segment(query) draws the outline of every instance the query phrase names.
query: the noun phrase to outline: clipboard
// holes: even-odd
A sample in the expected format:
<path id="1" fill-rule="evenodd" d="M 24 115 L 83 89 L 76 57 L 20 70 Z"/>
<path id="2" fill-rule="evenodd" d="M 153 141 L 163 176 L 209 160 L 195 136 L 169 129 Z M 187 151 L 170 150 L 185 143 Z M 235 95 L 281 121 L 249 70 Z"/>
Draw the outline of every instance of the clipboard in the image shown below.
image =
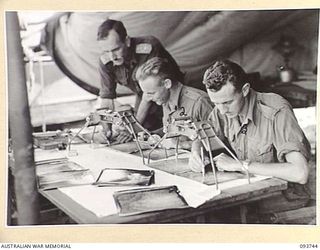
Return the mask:
<path id="1" fill-rule="evenodd" d="M 135 185 L 142 186 L 148 186 L 154 183 L 154 171 L 152 170 L 142 170 L 130 169 L 108 168 L 104 168 L 100 173 L 94 185 L 101 186 L 131 186 Z"/>
<path id="2" fill-rule="evenodd" d="M 55 189 L 57 188 L 73 186 L 80 185 L 92 184 L 94 181 L 93 175 L 89 169 L 86 169 L 77 163 L 66 160 L 52 160 L 54 161 L 41 163 L 36 165 L 36 169 L 37 183 L 38 189 L 45 190 Z"/>
<path id="3" fill-rule="evenodd" d="M 176 186 L 166 186 L 164 187 L 155 187 L 135 189 L 118 191 L 113 194 L 114 199 L 117 207 L 119 216 L 126 216 L 142 214 L 151 212 L 160 211 L 171 209 L 181 209 L 189 207 L 183 196 L 180 195 L 180 192 Z"/>

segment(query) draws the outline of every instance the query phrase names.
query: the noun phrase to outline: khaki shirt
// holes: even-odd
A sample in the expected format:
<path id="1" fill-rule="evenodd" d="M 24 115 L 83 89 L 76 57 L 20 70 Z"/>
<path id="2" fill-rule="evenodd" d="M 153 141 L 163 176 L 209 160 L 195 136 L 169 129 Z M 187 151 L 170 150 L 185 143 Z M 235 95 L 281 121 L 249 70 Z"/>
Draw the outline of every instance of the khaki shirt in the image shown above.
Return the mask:
<path id="1" fill-rule="evenodd" d="M 99 94 L 101 98 L 107 98 L 112 99 L 116 98 L 116 91 L 117 83 L 125 86 L 131 89 L 138 96 L 142 97 L 142 91 L 135 77 L 135 74 L 138 67 L 149 59 L 156 56 L 168 59 L 169 62 L 176 68 L 176 72 L 179 72 L 177 78 L 182 81 L 184 76 L 173 57 L 170 54 L 162 45 L 158 39 L 152 36 L 148 36 L 144 37 L 137 37 L 131 38 L 131 42 L 129 50 L 130 59 L 120 66 L 116 66 L 107 58 L 101 57 L 99 61 L 99 70 L 101 82 L 100 90 Z"/>
<path id="2" fill-rule="evenodd" d="M 278 95 L 273 93 L 260 93 L 251 89 L 249 97 L 249 108 L 245 119 L 242 125 L 240 125 L 238 118 L 230 118 L 220 114 L 216 107 L 210 115 L 210 119 L 219 138 L 225 141 L 227 140 L 240 160 L 249 160 L 255 162 L 267 163 L 276 162 L 284 162 L 286 154 L 293 151 L 301 152 L 308 161 L 310 154 L 310 146 L 302 130 L 299 126 L 291 106 L 285 99 Z"/>
<path id="3" fill-rule="evenodd" d="M 189 116 L 195 121 L 207 120 L 209 116 L 212 111 L 214 106 L 210 100 L 209 96 L 204 91 L 187 86 L 182 85 L 181 83 L 177 83 L 177 84 L 173 86 L 170 90 L 170 95 L 169 100 L 166 104 L 162 105 L 163 109 L 163 125 L 167 124 L 170 113 L 178 109 L 183 107 L 185 109 L 185 113 Z"/>

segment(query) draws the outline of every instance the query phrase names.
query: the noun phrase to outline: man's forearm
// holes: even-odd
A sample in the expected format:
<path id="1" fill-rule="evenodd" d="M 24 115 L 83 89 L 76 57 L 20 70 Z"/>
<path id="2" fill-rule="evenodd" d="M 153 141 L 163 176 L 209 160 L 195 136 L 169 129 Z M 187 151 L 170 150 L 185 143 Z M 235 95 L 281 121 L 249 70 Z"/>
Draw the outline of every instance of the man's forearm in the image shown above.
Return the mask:
<path id="1" fill-rule="evenodd" d="M 282 163 L 261 163 L 255 162 L 249 165 L 248 169 L 250 173 L 276 177 L 287 180 L 293 182 L 304 184 L 307 182 L 309 171 L 308 164 L 306 158 L 299 152 L 294 151 L 285 155 L 286 162 Z"/>
<path id="2" fill-rule="evenodd" d="M 249 173 L 258 175 L 269 176 L 283 179 L 292 182 L 303 184 L 307 183 L 309 171 L 308 164 L 306 159 L 301 153 L 293 151 L 285 155 L 286 161 L 281 163 L 262 163 L 253 161 L 248 165 L 248 169 Z M 222 153 L 214 158 L 214 160 L 218 169 L 225 171 L 243 171 L 244 169 L 242 163 L 225 154 L 226 153 Z M 199 142 L 195 141 L 192 146 L 193 157 L 199 159 L 200 151 L 200 146 Z"/>
<path id="3" fill-rule="evenodd" d="M 151 105 L 151 101 L 147 101 L 143 99 L 142 99 L 140 103 L 137 111 L 136 118 L 142 125 L 147 117 L 149 110 L 149 109 Z"/>
<path id="4" fill-rule="evenodd" d="M 307 180 L 307 179 L 306 175 L 300 167 L 295 165 L 295 164 L 287 162 L 283 163 L 264 163 L 254 162 L 250 164 L 248 169 L 250 173 L 258 175 L 270 176 L 283 179 L 292 182 L 300 183 L 301 184 L 305 184 Z"/>
<path id="5" fill-rule="evenodd" d="M 104 108 L 112 110 L 114 110 L 114 99 L 105 98 L 101 98 L 101 101 L 100 108 Z"/>

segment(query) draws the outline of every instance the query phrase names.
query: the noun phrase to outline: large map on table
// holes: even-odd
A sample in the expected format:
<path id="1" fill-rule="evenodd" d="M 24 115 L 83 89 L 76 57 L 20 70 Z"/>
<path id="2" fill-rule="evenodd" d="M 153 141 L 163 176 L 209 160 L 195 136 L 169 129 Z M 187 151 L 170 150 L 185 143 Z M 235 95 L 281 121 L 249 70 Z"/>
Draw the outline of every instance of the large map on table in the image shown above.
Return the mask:
<path id="1" fill-rule="evenodd" d="M 212 183 L 210 171 L 207 175 L 206 183 L 201 183 L 199 175 L 197 172 L 195 178 L 190 178 L 193 173 L 186 171 L 187 154 L 179 155 L 180 160 L 176 161 L 174 157 L 169 157 L 164 163 L 163 160 L 149 162 L 150 166 L 143 165 L 141 157 L 122 152 L 117 151 L 107 147 L 92 148 L 85 144 L 81 145 L 75 145 L 74 149 L 79 153 L 75 156 L 68 159 L 90 170 L 96 180 L 102 169 L 109 168 L 148 170 L 153 170 L 155 174 L 154 184 L 147 187 L 153 187 L 176 186 L 182 196 L 190 207 L 198 207 L 222 192 L 228 188 L 248 184 L 248 180 L 241 174 L 232 175 L 232 179 L 229 175 L 229 181 L 226 182 L 227 177 L 221 174 L 218 178 L 225 181 L 219 184 L 219 189 Z M 122 187 L 100 187 L 93 185 L 83 185 L 73 187 L 59 188 L 60 191 L 89 211 L 100 217 L 116 214 L 119 212 L 113 196 L 115 192 L 126 190 L 136 189 L 137 187 L 130 187 L 126 186 Z M 254 177 L 250 179 L 252 183 L 268 177 Z M 158 162 L 158 167 L 152 168 L 153 164 L 157 165 Z M 178 172 L 172 173 L 173 170 Z"/>

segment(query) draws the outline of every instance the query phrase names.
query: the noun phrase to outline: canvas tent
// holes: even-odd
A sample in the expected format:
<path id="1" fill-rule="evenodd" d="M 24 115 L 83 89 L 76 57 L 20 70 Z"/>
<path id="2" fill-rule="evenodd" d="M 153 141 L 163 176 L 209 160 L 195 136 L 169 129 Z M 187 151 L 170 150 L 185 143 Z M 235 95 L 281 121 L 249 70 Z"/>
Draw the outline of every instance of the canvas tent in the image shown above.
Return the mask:
<path id="1" fill-rule="evenodd" d="M 99 51 L 95 37 L 98 25 L 107 17 L 123 20 L 131 36 L 142 35 L 152 35 L 157 36 L 176 59 L 183 71 L 187 72 L 187 84 L 200 87 L 203 70 L 215 59 L 219 57 L 227 57 L 239 63 L 249 72 L 258 72 L 264 77 L 268 76 L 277 77 L 276 66 L 283 63 L 280 55 L 272 49 L 274 45 L 283 34 L 290 35 L 296 39 L 298 46 L 291 62 L 297 72 L 314 71 L 316 65 L 318 37 L 318 10 L 292 10 L 290 11 L 233 11 L 211 12 L 168 12 L 92 13 L 62 13 L 48 21 L 42 37 L 42 43 L 46 48 L 62 71 L 72 80 L 68 84 L 76 83 L 81 88 L 88 90 L 93 98 L 98 93 L 99 83 L 99 77 L 97 71 L 97 64 L 99 56 Z M 15 53 L 11 53 L 9 57 L 9 84 L 10 99 L 15 105 L 11 106 L 11 110 L 27 110 L 18 108 L 19 101 L 24 102 L 27 107 L 27 100 L 21 99 L 12 90 L 19 90 L 18 85 L 23 86 L 24 77 L 20 77 L 20 83 L 11 73 L 17 71 L 16 58 L 10 61 Z M 60 86 L 58 90 L 49 85 L 48 89 L 57 99 L 57 104 L 61 104 L 64 95 L 82 95 L 76 91 L 67 92 L 64 86 L 65 82 L 55 81 L 56 85 Z M 18 130 L 21 122 L 11 119 L 11 126 L 16 129 L 11 133 L 19 139 L 17 131 L 23 133 L 31 138 L 31 128 Z M 8 52 L 14 52 L 19 50 L 18 43 L 13 43 L 9 41 L 19 41 L 18 30 L 12 39 L 8 39 Z M 72 105 L 67 103 L 66 106 L 79 108 L 78 101 Z M 74 111 L 69 109 L 67 113 L 74 115 Z M 22 52 L 15 56 L 23 58 Z M 32 151 L 30 147 L 25 147 L 26 150 Z M 9 35 L 15 34 L 9 29 Z M 23 67 L 23 59 L 19 65 Z M 11 112 L 13 119 L 16 115 Z M 22 88 L 21 95 L 25 92 Z M 45 115 L 52 116 L 49 112 Z M 33 155 L 27 158 L 32 159 Z M 17 101 L 12 101 L 17 97 Z"/>
<path id="2" fill-rule="evenodd" d="M 131 37 L 137 36 L 152 35 L 158 38 L 173 56 L 186 74 L 186 81 L 188 85 L 196 86 L 201 84 L 201 79 L 204 69 L 215 59 L 222 57 L 227 57 L 241 64 L 247 72 L 258 72 L 263 76 L 277 76 L 276 68 L 283 63 L 281 55 L 272 49 L 282 35 L 288 35 L 294 37 L 297 42 L 298 46 L 291 61 L 294 68 L 298 71 L 312 71 L 316 66 L 317 59 L 318 29 L 319 15 L 318 10 L 266 10 L 262 11 L 202 11 L 114 12 L 81 12 L 65 13 L 53 19 L 47 24 L 43 41 L 62 71 L 78 84 L 92 93 L 97 94 L 100 82 L 97 68 L 100 51 L 96 39 L 97 28 L 105 19 L 110 18 L 123 21 Z"/>
<path id="3" fill-rule="evenodd" d="M 314 71 L 317 65 L 317 55 L 319 11 L 315 9 L 308 10 L 218 11 L 164 11 L 132 12 L 69 12 L 57 13 L 46 21 L 41 37 L 41 48 L 51 55 L 58 68 L 52 69 L 52 73 L 60 71 L 58 79 L 45 81 L 45 90 L 40 91 L 39 84 L 31 103 L 31 118 L 34 126 L 39 126 L 43 123 L 51 124 L 69 122 L 84 119 L 88 113 L 95 108 L 100 84 L 98 69 L 98 60 L 101 53 L 96 39 L 98 26 L 107 18 L 111 18 L 123 21 L 130 37 L 149 35 L 157 37 L 176 60 L 186 75 L 186 85 L 202 88 L 202 76 L 207 66 L 214 60 L 218 58 L 228 58 L 242 65 L 248 73 L 258 72 L 262 78 L 269 77 L 278 79 L 277 67 L 283 64 L 283 58 L 274 48 L 283 35 L 292 37 L 296 43 L 295 51 L 289 64 L 299 73 Z M 130 90 L 118 85 L 117 92 L 119 96 L 130 94 Z M 49 68 L 44 75 L 52 75 Z M 74 100 L 80 105 L 74 105 Z M 135 102 L 129 99 L 130 104 Z M 38 73 L 38 83 L 40 78 Z"/>

